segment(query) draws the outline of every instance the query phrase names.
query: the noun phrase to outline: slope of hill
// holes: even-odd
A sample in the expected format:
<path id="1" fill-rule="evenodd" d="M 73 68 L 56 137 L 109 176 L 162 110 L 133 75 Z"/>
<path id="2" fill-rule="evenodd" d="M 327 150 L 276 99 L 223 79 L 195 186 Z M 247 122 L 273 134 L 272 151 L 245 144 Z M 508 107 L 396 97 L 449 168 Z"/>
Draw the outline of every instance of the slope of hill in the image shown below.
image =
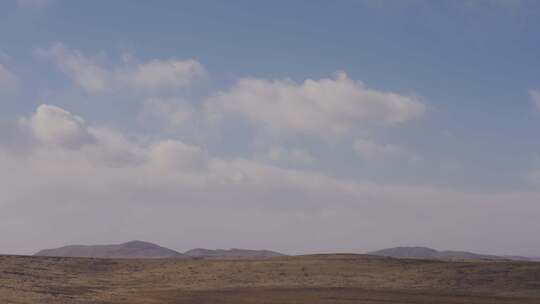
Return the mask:
<path id="1" fill-rule="evenodd" d="M 266 250 L 255 250 L 239 249 L 235 248 L 226 250 L 224 249 L 218 249 L 214 250 L 201 248 L 197 248 L 188 251 L 183 254 L 193 257 L 272 257 L 283 256 L 285 255 L 277 252 Z"/>
<path id="2" fill-rule="evenodd" d="M 439 251 L 431 248 L 423 247 L 394 247 L 371 252 L 367 254 L 387 257 L 402 258 L 432 259 L 468 260 L 498 260 L 513 259 L 518 260 L 516 256 L 515 258 L 490 255 L 478 254 L 470 252 L 460 251 Z M 519 260 L 529 260 L 529 259 L 521 257 Z"/>
<path id="3" fill-rule="evenodd" d="M 155 258 L 188 257 L 178 252 L 152 243 L 137 241 L 132 241 L 123 244 L 105 245 L 94 245 L 90 246 L 82 245 L 72 245 L 59 248 L 42 250 L 35 254 L 35 256 L 77 257 L 106 258 Z"/>
<path id="4" fill-rule="evenodd" d="M 393 248 L 388 248 L 376 251 L 370 252 L 367 254 L 373 255 L 389 257 L 400 258 L 423 258 L 427 259 L 436 258 L 438 251 L 430 248 L 424 247 L 397 247 Z"/>

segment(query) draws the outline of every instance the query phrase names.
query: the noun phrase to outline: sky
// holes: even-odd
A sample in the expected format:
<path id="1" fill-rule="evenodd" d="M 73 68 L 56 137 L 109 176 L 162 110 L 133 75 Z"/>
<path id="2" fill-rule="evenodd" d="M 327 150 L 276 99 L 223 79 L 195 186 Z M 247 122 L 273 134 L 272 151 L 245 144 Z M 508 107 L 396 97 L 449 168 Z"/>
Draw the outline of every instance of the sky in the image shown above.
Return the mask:
<path id="1" fill-rule="evenodd" d="M 69 244 L 105 244 L 144 239 L 182 252 L 196 247 L 270 249 L 293 254 L 321 252 L 363 252 L 388 247 L 410 245 L 498 254 L 540 256 L 537 234 L 540 230 L 540 2 L 531 0 L 277 1 L 111 1 L 9 0 L 0 3 L 0 253 L 26 254 Z"/>

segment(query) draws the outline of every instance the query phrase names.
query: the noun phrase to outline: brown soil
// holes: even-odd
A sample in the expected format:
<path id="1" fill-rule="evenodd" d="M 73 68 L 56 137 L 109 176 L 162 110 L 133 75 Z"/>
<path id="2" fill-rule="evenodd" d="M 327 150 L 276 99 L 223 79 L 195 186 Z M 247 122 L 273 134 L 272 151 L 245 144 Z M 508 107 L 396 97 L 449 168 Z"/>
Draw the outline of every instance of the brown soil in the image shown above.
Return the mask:
<path id="1" fill-rule="evenodd" d="M 455 262 L 382 258 L 362 255 L 343 255 L 336 254 L 292 257 L 194 260 L 178 259 L 139 260 L 0 256 L 0 303 L 150 303 L 246 304 L 251 303 L 307 303 L 311 304 L 336 303 L 431 303 L 466 304 L 485 303 L 540 303 L 540 263 L 516 262 L 487 262 L 483 261 Z"/>

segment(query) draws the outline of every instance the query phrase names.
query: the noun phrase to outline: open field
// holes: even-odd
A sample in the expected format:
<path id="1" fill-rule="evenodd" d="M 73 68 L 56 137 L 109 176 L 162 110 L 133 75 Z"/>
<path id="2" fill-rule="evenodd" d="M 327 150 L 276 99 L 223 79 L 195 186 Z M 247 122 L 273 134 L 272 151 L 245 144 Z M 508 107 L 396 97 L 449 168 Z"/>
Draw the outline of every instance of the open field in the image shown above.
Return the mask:
<path id="1" fill-rule="evenodd" d="M 494 303 L 540 303 L 540 263 L 518 262 L 454 262 L 419 260 L 394 259 L 360 255 L 341 255 L 335 254 L 292 257 L 194 260 L 190 259 L 166 259 L 146 260 L 0 256 L 0 303 L 196 303 L 200 304 L 295 303 L 321 304 L 326 303 L 453 303 Z"/>

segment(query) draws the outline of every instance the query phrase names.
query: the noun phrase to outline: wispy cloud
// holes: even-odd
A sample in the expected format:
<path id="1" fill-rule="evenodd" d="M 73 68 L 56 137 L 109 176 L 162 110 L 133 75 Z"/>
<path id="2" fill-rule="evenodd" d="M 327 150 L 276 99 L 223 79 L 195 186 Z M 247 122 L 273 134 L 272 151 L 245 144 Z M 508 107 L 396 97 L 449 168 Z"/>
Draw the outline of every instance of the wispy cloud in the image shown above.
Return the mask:
<path id="1" fill-rule="evenodd" d="M 0 63 L 0 86 L 12 86 L 16 84 L 17 82 L 17 76 L 6 67 Z"/>
<path id="2" fill-rule="evenodd" d="M 58 43 L 47 49 L 38 49 L 35 53 L 39 56 L 52 59 L 60 68 L 66 74 L 80 87 L 90 92 L 100 92 L 108 89 L 119 88 L 150 90 L 155 90 L 171 88 L 183 88 L 191 85 L 194 80 L 204 75 L 205 71 L 204 67 L 197 61 L 193 59 L 182 60 L 172 59 L 160 60 L 156 59 L 145 62 L 140 62 L 129 56 L 125 56 L 126 59 L 122 65 L 116 66 L 110 68 L 101 64 L 94 58 L 86 56 L 80 51 L 66 48 L 63 44 Z"/>

